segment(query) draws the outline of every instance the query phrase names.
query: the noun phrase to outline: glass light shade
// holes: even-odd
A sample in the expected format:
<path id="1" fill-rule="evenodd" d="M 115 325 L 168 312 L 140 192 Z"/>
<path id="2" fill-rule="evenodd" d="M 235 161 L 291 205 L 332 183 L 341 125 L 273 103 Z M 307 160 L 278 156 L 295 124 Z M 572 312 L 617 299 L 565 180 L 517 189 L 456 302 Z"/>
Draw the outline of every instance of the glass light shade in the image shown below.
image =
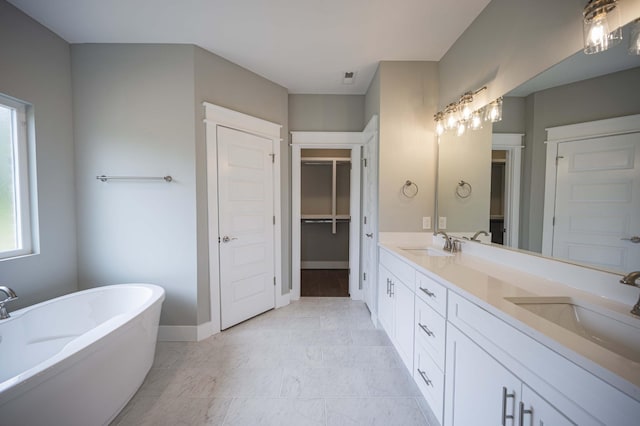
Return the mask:
<path id="1" fill-rule="evenodd" d="M 485 120 L 492 122 L 499 122 L 502 118 L 502 98 L 499 98 L 489 104 L 486 108 L 485 115 Z"/>
<path id="2" fill-rule="evenodd" d="M 640 55 L 640 19 L 637 19 L 631 24 L 630 29 L 630 36 L 628 50 L 629 55 Z"/>
<path id="3" fill-rule="evenodd" d="M 619 9 L 617 6 L 617 0 L 591 0 L 585 8 L 583 13 L 584 51 L 587 54 L 597 53 L 609 49 L 622 41 L 622 30 Z"/>
<path id="4" fill-rule="evenodd" d="M 436 134 L 439 136 L 443 134 L 445 129 L 444 124 L 444 114 L 441 112 L 437 112 L 434 116 Z"/>
<path id="5" fill-rule="evenodd" d="M 457 125 L 456 132 L 457 136 L 461 136 L 465 133 L 466 129 L 466 122 L 462 120 L 460 120 Z"/>
<path id="6" fill-rule="evenodd" d="M 482 119 L 480 111 L 474 111 L 471 116 L 470 121 L 470 126 L 472 130 L 477 130 L 482 128 Z"/>
<path id="7" fill-rule="evenodd" d="M 460 119 L 465 121 L 470 119 L 473 112 L 471 106 L 473 102 L 473 93 L 467 91 L 461 98 L 459 102 Z"/>
<path id="8" fill-rule="evenodd" d="M 446 130 L 451 130 L 456 128 L 458 121 L 457 107 L 454 105 L 450 105 L 446 108 L 445 113 L 445 121 L 444 126 Z"/>

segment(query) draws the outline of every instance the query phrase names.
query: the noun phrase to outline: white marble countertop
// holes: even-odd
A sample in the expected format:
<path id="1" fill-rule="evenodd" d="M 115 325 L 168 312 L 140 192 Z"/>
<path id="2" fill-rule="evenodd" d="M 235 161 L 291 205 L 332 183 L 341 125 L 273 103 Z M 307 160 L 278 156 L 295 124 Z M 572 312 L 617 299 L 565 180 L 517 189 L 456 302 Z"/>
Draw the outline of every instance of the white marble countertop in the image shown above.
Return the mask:
<path id="1" fill-rule="evenodd" d="M 630 306 L 601 296 L 560 283 L 536 274 L 529 273 L 464 252 L 467 244 L 461 253 L 446 257 L 433 256 L 413 253 L 402 248 L 418 248 L 417 244 L 381 243 L 380 247 L 411 264 L 423 273 L 446 286 L 451 290 L 470 300 L 529 336 L 575 363 L 636 400 L 640 400 L 640 363 L 632 361 L 531 312 L 505 299 L 512 297 L 569 297 L 579 301 L 586 307 L 593 307 L 606 310 L 608 316 L 640 328 L 640 320 L 629 313 Z M 441 251 L 441 246 L 430 246 Z"/>

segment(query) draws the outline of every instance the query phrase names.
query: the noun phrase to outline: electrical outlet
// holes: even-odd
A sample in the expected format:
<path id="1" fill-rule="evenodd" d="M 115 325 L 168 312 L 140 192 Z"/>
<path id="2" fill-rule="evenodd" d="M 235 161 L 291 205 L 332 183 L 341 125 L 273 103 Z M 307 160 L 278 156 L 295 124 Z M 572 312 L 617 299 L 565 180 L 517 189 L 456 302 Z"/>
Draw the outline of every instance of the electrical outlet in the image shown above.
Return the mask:
<path id="1" fill-rule="evenodd" d="M 442 230 L 446 229 L 447 225 L 447 217 L 441 216 L 440 215 L 438 222 L 438 228 Z"/>
<path id="2" fill-rule="evenodd" d="M 423 217 L 422 220 L 422 228 L 425 230 L 431 229 L 431 217 Z"/>

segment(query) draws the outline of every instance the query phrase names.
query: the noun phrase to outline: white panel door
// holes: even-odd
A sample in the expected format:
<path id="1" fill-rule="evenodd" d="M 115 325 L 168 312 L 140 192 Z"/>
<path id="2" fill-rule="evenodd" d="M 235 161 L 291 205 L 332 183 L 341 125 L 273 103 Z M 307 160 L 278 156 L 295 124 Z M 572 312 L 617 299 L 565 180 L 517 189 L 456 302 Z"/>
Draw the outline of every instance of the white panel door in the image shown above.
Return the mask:
<path id="1" fill-rule="evenodd" d="M 218 125 L 217 129 L 218 153 L 218 185 L 219 209 L 221 328 L 225 329 L 245 320 L 275 307 L 274 265 L 273 184 L 272 140 Z"/>
<path id="2" fill-rule="evenodd" d="M 375 305 L 376 295 L 377 269 L 378 265 L 377 258 L 377 144 L 376 135 L 363 146 L 362 213 L 361 250 L 362 286 L 364 294 L 364 299 L 370 311 L 375 313 L 377 310 Z"/>
<path id="3" fill-rule="evenodd" d="M 640 153 L 640 132 L 577 141 L 560 143 L 558 147 L 558 158 L 554 232 L 553 237 L 553 256 L 569 260 L 593 265 L 620 272 L 627 272 L 640 267 L 640 244 L 633 242 L 632 238 L 640 235 Z"/>

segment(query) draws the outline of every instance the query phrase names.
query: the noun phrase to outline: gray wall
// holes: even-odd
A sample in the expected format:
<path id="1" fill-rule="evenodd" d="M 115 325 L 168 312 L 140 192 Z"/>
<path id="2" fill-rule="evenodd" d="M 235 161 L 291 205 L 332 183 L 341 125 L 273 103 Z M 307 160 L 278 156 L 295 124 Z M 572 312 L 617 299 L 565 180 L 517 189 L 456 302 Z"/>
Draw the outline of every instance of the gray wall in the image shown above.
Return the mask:
<path id="1" fill-rule="evenodd" d="M 272 82 L 225 59 L 195 46 L 195 103 L 196 155 L 195 164 L 197 176 L 197 193 L 196 202 L 197 206 L 198 284 L 198 324 L 209 321 L 209 299 L 208 238 L 205 140 L 205 129 L 203 124 L 204 112 L 202 105 L 204 101 L 218 105 L 282 125 L 281 134 L 282 139 L 280 156 L 281 164 L 282 258 L 282 293 L 288 293 L 290 284 L 290 260 L 291 256 L 290 237 L 290 150 L 288 144 L 288 104 L 287 89 Z"/>
<path id="2" fill-rule="evenodd" d="M 379 232 L 422 232 L 422 216 L 433 216 L 435 195 L 436 155 L 436 142 L 433 119 L 436 110 L 438 97 L 438 71 L 436 62 L 400 61 L 396 62 L 381 62 L 378 69 L 379 81 L 379 109 L 380 113 L 379 154 Z M 419 193 L 413 199 L 402 196 L 401 189 L 406 180 L 414 181 L 419 187 Z M 375 100 L 377 96 L 377 82 L 369 88 L 368 114 L 375 110 Z"/>
<path id="3" fill-rule="evenodd" d="M 358 132 L 362 131 L 365 125 L 364 117 L 365 95 L 321 95 L 289 94 L 289 123 L 291 131 L 353 131 Z"/>
<path id="4" fill-rule="evenodd" d="M 195 325 L 197 300 L 196 275 L 196 182 L 195 161 L 194 60 L 193 47 L 186 45 L 144 45 L 84 44 L 72 46 L 73 95 L 76 152 L 79 282 L 81 288 L 126 282 L 150 282 L 163 286 L 167 293 L 162 312 L 161 325 Z M 118 182 L 101 183 L 94 178 L 97 174 L 153 176 L 171 175 L 176 180 L 172 183 Z"/>
<path id="5" fill-rule="evenodd" d="M 168 291 L 161 318 L 161 325 L 195 325 L 210 321 L 207 200 L 206 177 L 207 171 L 203 100 L 283 125 L 282 138 L 287 135 L 287 94 L 286 89 L 209 52 L 191 45 L 138 45 L 89 44 L 72 46 L 79 229 L 79 272 L 81 288 L 126 281 L 146 281 L 162 285 Z M 281 155 L 283 179 L 283 251 L 289 252 L 288 145 L 283 143 Z M 95 174 L 171 176 L 176 180 L 170 184 L 128 182 L 103 184 L 95 180 Z M 289 288 L 289 255 L 283 257 L 283 288 Z"/>
<path id="6" fill-rule="evenodd" d="M 546 153 L 546 128 L 640 113 L 640 67 L 600 77 L 541 91 L 528 96 L 526 100 L 526 127 L 525 144 L 526 148 L 523 152 L 523 174 L 521 247 L 533 251 L 541 252 L 542 232 Z"/>
<path id="7" fill-rule="evenodd" d="M 11 304 L 10 309 L 26 306 L 77 290 L 75 199 L 70 53 L 68 43 L 4 1 L 0 0 L 0 88 L 0 93 L 16 98 L 31 104 L 35 127 L 30 128 L 30 136 L 34 142 L 37 183 L 37 204 L 32 205 L 38 217 L 39 248 L 36 255 L 0 261 L 0 283 L 12 287 L 21 298 Z"/>
<path id="8" fill-rule="evenodd" d="M 492 124 L 492 133 L 525 133 L 525 98 L 519 97 L 505 97 L 503 100 L 503 113 L 502 120 Z M 483 125 L 491 127 L 488 122 Z"/>

